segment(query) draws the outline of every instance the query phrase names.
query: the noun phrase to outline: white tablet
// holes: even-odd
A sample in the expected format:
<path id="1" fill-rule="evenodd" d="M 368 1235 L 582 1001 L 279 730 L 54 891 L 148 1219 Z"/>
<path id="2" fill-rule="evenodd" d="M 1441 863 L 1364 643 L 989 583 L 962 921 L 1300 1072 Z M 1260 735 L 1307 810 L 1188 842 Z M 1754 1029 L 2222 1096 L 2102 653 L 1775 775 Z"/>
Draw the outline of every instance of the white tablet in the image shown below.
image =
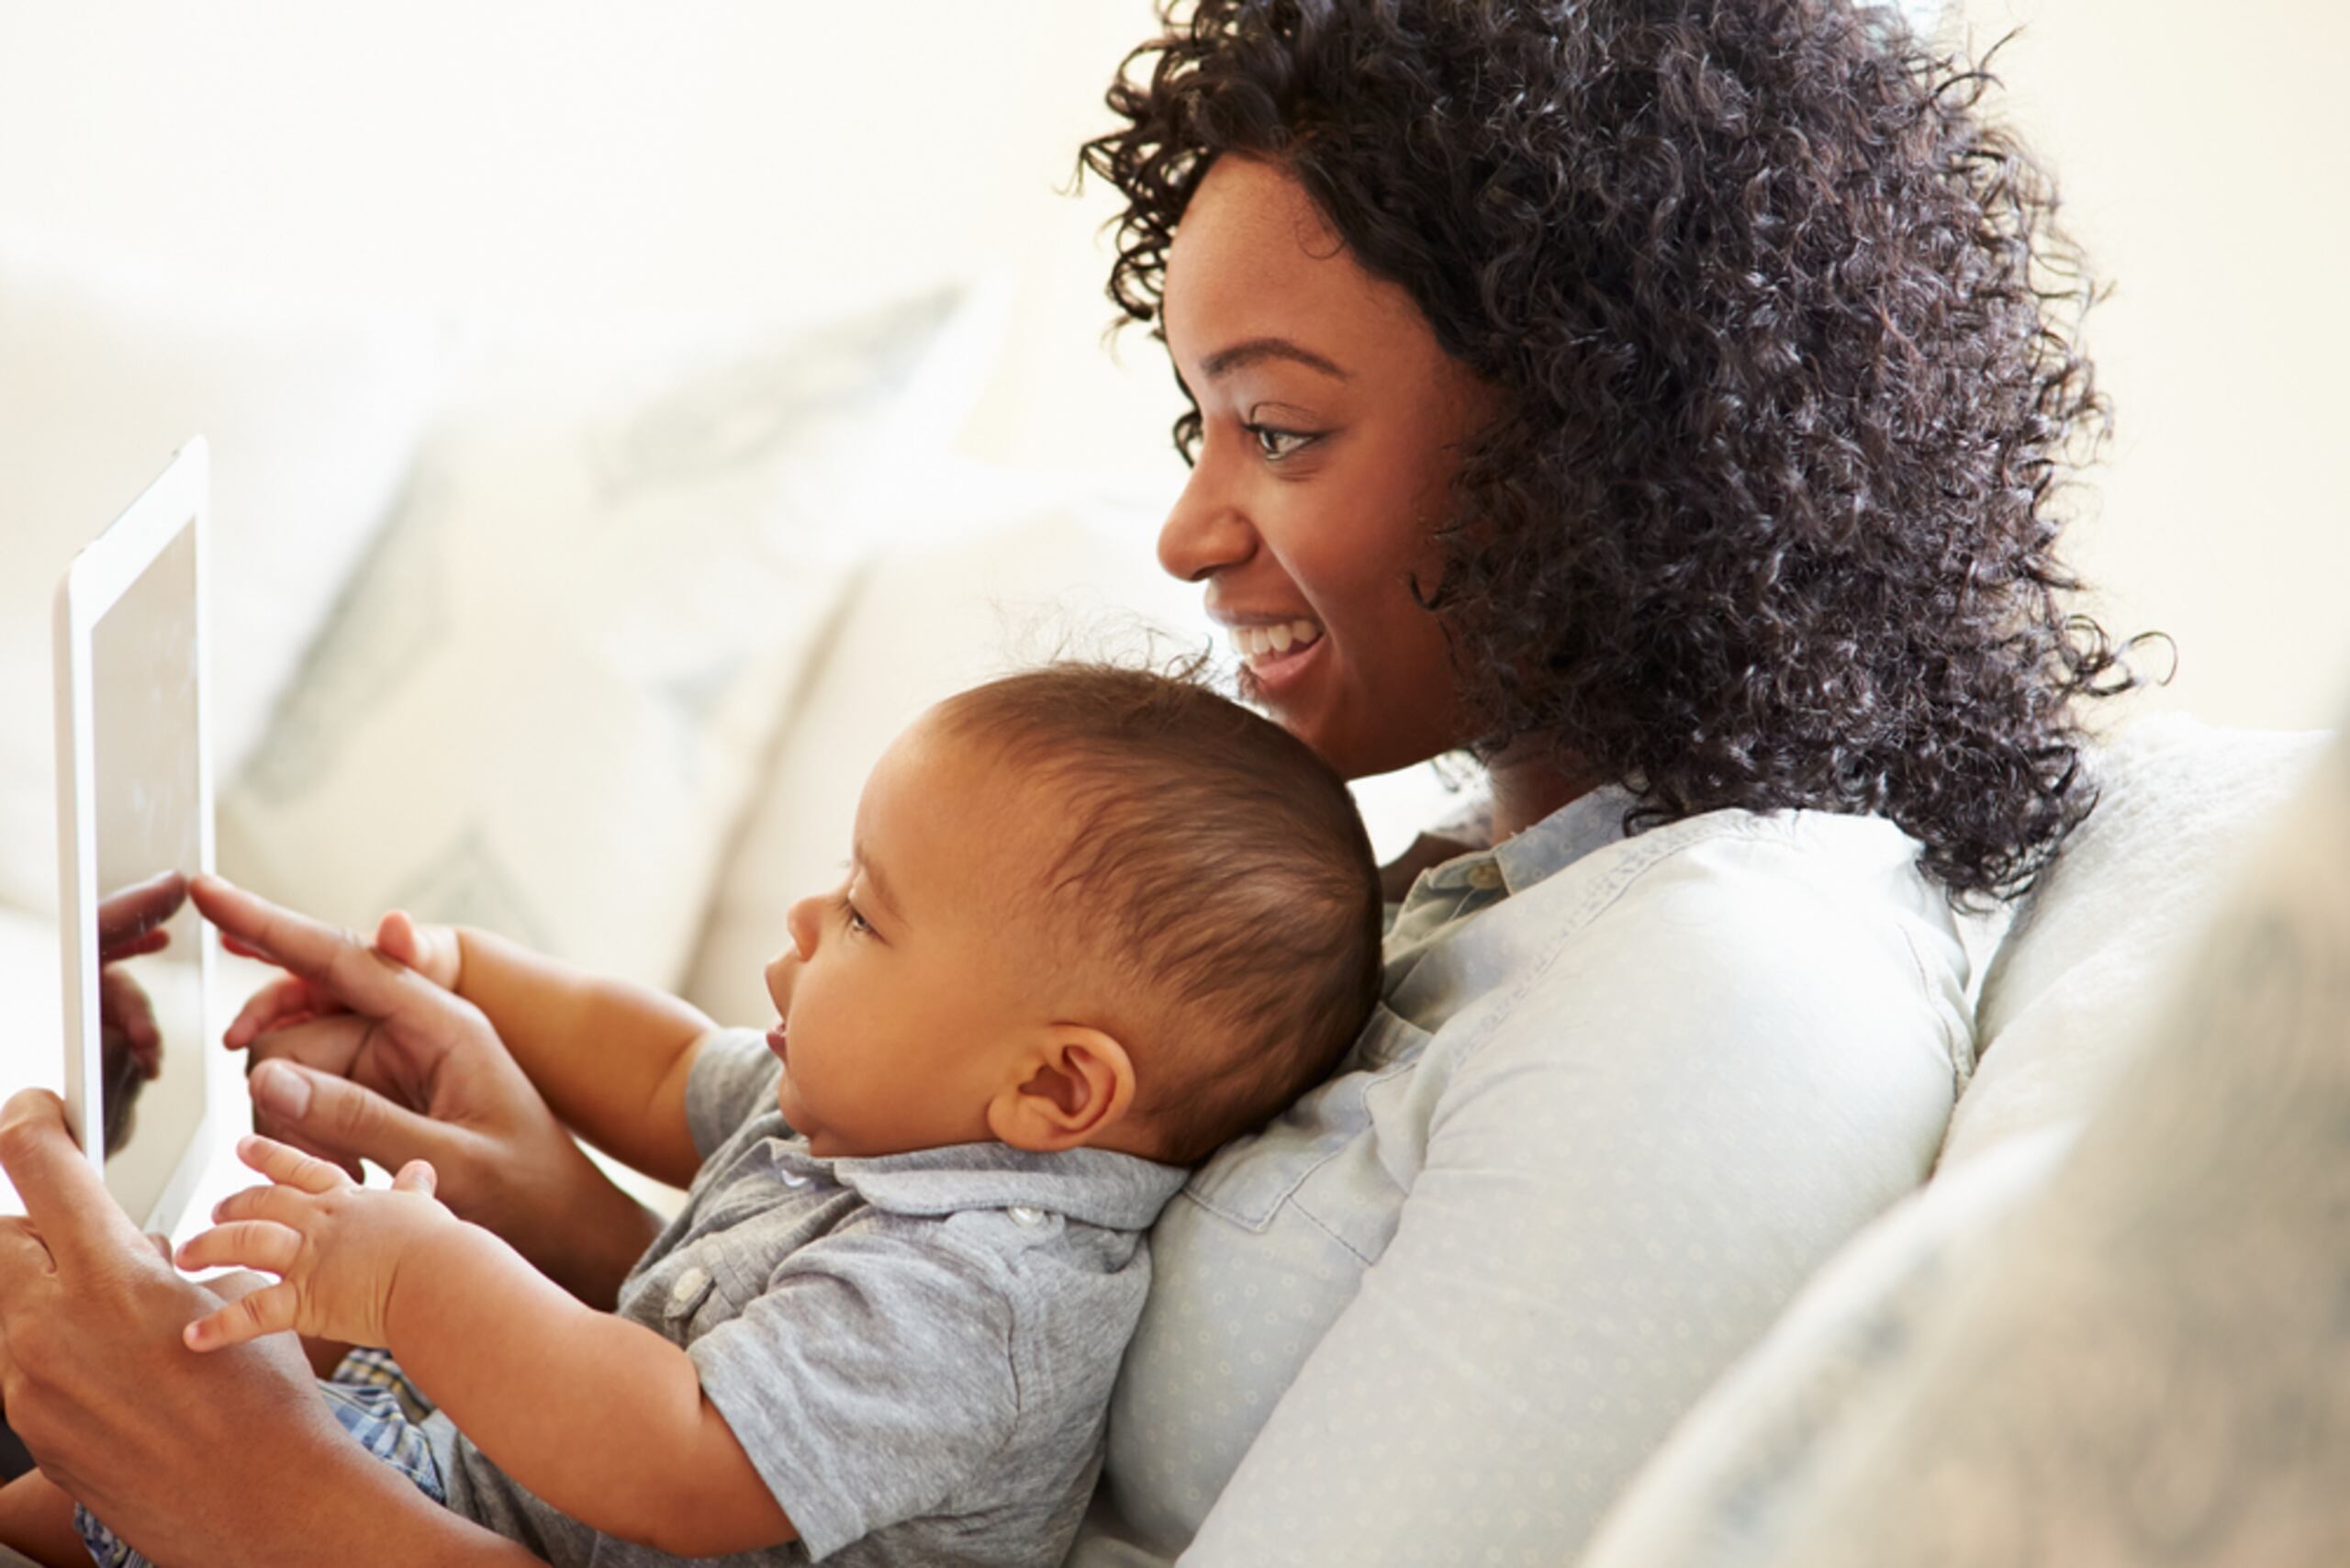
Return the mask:
<path id="1" fill-rule="evenodd" d="M 213 938 L 184 894 L 187 878 L 212 868 L 213 823 L 206 708 L 205 541 L 208 509 L 208 451 L 200 438 L 184 446 L 161 477 L 69 566 L 59 587 L 55 610 L 61 899 L 66 1103 L 73 1133 L 125 1211 L 146 1231 L 171 1231 L 209 1159 L 208 1057 L 214 1034 L 207 1014 Z"/>

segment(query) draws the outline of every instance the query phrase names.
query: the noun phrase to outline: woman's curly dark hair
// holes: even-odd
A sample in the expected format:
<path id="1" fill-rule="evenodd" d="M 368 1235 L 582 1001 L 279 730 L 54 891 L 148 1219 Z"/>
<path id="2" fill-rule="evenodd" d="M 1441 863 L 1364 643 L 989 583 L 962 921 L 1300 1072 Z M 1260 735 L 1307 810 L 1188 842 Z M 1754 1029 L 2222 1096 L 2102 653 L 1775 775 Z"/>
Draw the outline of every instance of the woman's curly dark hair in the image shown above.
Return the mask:
<path id="1" fill-rule="evenodd" d="M 1212 160 L 1228 152 L 1275 160 L 1300 181 L 1364 268 L 1409 290 L 1446 351 L 1504 393 L 1504 412 L 1469 445 L 1455 485 L 1440 582 L 1422 599 L 1445 622 L 1483 756 L 1534 736 L 1564 764 L 1629 782 L 1648 823 L 1727 807 L 1882 813 L 1923 843 L 1923 867 L 1959 901 L 2020 893 L 2095 801 L 2075 701 L 2135 683 L 2114 644 L 2066 600 L 2080 585 L 2055 555 L 2059 483 L 2100 447 L 2108 420 L 2076 329 L 2096 291 L 2054 221 L 2054 189 L 2010 135 L 1977 114 L 1988 76 L 1929 49 L 1893 15 L 1831 0 L 1200 0 L 1184 15 L 1168 0 L 1162 35 L 1130 54 L 1106 100 L 1125 124 L 1084 146 L 1081 162 L 1124 195 L 1110 293 L 1127 319 L 1156 324 L 1171 238 Z M 1187 459 L 1201 433 L 1195 407 L 1175 427 Z"/>

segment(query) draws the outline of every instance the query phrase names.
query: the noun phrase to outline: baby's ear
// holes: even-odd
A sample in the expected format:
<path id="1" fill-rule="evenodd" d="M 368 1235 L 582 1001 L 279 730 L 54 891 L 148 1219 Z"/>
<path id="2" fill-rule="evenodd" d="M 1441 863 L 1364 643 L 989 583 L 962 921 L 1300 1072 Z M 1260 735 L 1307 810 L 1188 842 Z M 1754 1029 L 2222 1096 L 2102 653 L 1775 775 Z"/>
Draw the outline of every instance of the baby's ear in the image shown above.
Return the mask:
<path id="1" fill-rule="evenodd" d="M 1050 1152 L 1101 1143 L 1102 1134 L 1126 1115 L 1135 1096 L 1136 1081 L 1131 1057 L 1120 1042 L 1099 1029 L 1075 1025 L 1053 1025 L 1037 1046 L 1021 1057 L 1019 1070 L 1025 1077 L 1000 1091 L 986 1110 L 990 1135 L 1002 1143 L 1037 1152 Z"/>

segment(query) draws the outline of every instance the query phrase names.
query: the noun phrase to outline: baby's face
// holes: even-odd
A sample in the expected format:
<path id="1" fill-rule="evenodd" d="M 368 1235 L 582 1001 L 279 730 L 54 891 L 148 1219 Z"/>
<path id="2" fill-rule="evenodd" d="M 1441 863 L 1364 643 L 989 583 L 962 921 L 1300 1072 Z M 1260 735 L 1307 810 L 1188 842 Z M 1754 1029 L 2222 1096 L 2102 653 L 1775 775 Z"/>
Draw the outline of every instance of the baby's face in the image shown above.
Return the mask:
<path id="1" fill-rule="evenodd" d="M 901 735 L 870 775 L 860 801 L 851 860 L 839 888 L 796 903 L 789 913 L 790 945 L 766 970 L 767 984 L 783 1022 L 768 1037 L 784 1064 L 777 1103 L 818 1156 L 875 1155 L 989 1139 L 988 1102 L 1022 1076 L 1022 1047 L 1053 1020 L 1040 1007 L 1015 925 L 1003 915 L 1011 892 L 1035 876 L 1040 834 L 1031 816 L 1039 805 L 983 747 L 940 732 L 926 719 Z"/>

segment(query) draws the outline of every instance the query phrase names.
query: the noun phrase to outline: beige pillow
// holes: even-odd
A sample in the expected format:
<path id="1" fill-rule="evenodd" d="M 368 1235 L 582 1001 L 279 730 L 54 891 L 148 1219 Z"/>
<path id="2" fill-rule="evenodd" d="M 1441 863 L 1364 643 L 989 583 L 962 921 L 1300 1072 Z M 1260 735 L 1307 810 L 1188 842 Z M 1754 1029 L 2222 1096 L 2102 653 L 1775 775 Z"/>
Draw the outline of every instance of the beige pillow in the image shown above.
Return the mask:
<path id="1" fill-rule="evenodd" d="M 615 364 L 589 348 L 489 353 L 442 416 L 386 530 L 282 703 L 254 765 L 220 803 L 222 868 L 273 898 L 357 927 L 396 904 L 429 919 L 478 923 L 598 971 L 674 986 L 690 950 L 722 846 L 752 783 L 757 760 L 852 570 L 879 533 L 858 487 L 867 465 L 922 460 L 894 439 L 893 415 L 951 313 L 944 294 L 834 325 L 697 354 Z"/>

